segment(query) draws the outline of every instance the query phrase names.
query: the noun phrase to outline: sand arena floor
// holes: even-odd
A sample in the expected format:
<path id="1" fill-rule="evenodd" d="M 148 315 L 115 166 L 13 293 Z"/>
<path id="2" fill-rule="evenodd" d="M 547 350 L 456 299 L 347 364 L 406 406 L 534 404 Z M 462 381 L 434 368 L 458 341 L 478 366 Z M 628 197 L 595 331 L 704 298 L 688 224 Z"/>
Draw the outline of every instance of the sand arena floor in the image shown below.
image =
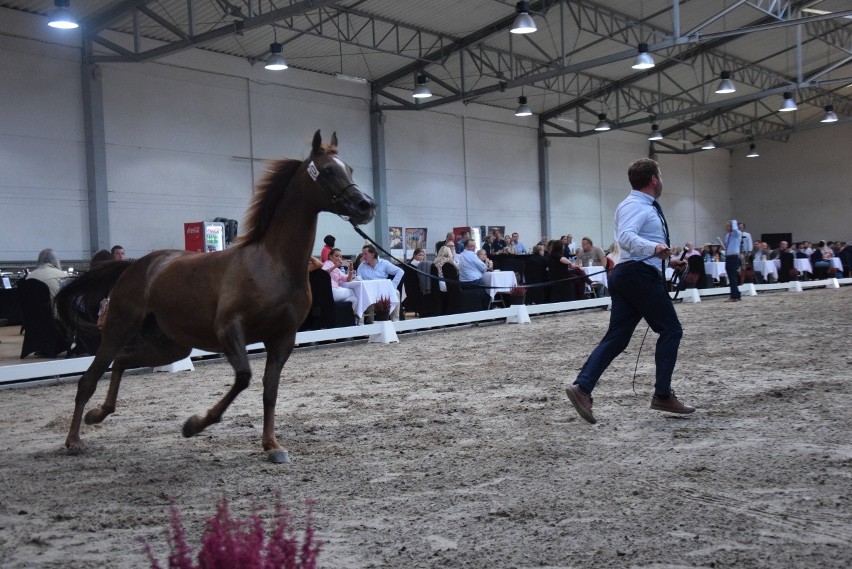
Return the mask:
<path id="1" fill-rule="evenodd" d="M 206 411 L 233 381 L 228 364 L 199 364 L 195 372 L 128 375 L 123 382 L 118 411 L 101 425 L 83 427 L 87 450 L 80 456 L 67 456 L 63 448 L 77 383 L 0 390 L 0 568 L 148 567 L 138 538 L 152 542 L 161 560 L 165 559 L 169 498 L 182 510 L 193 547 L 218 498 L 228 497 L 237 516 L 246 517 L 256 503 L 273 503 L 274 492 L 301 520 L 305 498 L 314 497 L 315 527 L 325 545 L 318 559 L 325 568 L 538 567 L 627 567 L 848 568 L 852 563 L 852 361 L 849 348 L 851 287 L 845 289 L 765 294 L 728 305 L 717 299 L 677 306 L 685 331 L 674 385 L 681 399 L 699 408 L 691 417 L 674 417 L 649 410 L 655 335 L 650 333 L 642 351 L 634 394 L 631 379 L 644 326 L 638 329 L 629 348 L 608 370 L 594 394 L 597 426 L 579 420 L 563 391 L 605 331 L 609 313 L 599 310 L 535 318 L 529 325 L 483 325 L 401 337 L 398 345 L 357 344 L 297 351 L 285 366 L 278 406 L 278 434 L 293 460 L 288 466 L 268 463 L 260 447 L 262 358 L 253 359 L 254 381 L 219 423 L 193 439 L 181 438 L 181 426 L 189 415 Z M 107 387 L 103 381 L 89 406 L 101 403 Z"/>

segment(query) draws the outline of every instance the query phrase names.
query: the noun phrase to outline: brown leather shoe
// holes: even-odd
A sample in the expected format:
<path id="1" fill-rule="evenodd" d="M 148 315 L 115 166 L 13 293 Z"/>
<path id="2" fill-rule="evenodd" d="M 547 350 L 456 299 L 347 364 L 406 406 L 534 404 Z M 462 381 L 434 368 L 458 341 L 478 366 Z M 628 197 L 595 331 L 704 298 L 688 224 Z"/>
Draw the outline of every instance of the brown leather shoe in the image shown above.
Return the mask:
<path id="1" fill-rule="evenodd" d="M 580 416 L 585 420 L 592 424 L 596 424 L 596 420 L 592 413 L 593 400 L 591 396 L 586 394 L 577 384 L 571 384 L 566 390 L 567 396 Z"/>
<path id="2" fill-rule="evenodd" d="M 651 402 L 651 409 L 659 411 L 681 414 L 689 414 L 694 412 L 696 408 L 684 404 L 679 401 L 672 391 L 668 399 L 662 400 L 653 395 Z"/>

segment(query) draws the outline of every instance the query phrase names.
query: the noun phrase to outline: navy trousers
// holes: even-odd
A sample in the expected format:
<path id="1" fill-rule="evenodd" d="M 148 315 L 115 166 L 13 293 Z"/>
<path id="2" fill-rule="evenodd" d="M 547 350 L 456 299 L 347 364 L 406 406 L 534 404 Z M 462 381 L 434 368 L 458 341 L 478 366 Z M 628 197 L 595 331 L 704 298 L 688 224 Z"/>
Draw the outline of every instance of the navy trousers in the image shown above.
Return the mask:
<path id="1" fill-rule="evenodd" d="M 741 294 L 738 288 L 739 282 L 739 271 L 741 264 L 740 259 L 738 255 L 732 255 L 730 256 L 726 256 L 725 263 L 726 272 L 730 285 L 730 298 L 737 299 L 741 298 Z"/>
<path id="2" fill-rule="evenodd" d="M 645 263 L 635 262 L 615 266 L 608 279 L 612 304 L 609 328 L 605 336 L 586 361 L 575 382 L 587 393 L 591 393 L 600 377 L 613 360 L 626 349 L 636 327 L 642 318 L 646 320 L 654 332 L 659 334 L 655 352 L 656 376 L 654 391 L 655 396 L 665 399 L 671 394 L 671 379 L 682 334 L 682 328 L 660 272 Z"/>

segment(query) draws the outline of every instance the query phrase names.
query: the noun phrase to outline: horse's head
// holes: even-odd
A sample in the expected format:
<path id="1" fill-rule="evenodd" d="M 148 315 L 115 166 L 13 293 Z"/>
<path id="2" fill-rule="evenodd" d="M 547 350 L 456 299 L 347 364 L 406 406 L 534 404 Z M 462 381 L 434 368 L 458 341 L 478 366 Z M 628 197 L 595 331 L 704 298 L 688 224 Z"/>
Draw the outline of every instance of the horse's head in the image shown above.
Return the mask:
<path id="1" fill-rule="evenodd" d="M 307 161 L 307 173 L 328 195 L 330 199 L 329 211 L 348 218 L 353 224 L 361 224 L 369 222 L 375 216 L 375 203 L 373 199 L 361 191 L 351 178 L 352 169 L 338 157 L 336 149 L 337 145 L 336 133 L 334 133 L 329 145 L 323 147 L 320 130 L 316 130 L 313 140 L 311 154 Z"/>

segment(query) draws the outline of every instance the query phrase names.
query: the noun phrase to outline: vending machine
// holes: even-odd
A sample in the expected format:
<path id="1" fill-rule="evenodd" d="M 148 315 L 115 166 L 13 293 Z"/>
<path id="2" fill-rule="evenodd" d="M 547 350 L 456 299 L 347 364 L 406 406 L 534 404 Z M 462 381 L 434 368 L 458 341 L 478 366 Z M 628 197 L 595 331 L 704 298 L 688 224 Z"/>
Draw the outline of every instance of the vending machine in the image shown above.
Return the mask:
<path id="1" fill-rule="evenodd" d="M 184 223 L 185 247 L 186 251 L 207 252 L 221 251 L 225 249 L 225 225 L 221 222 L 208 222 L 198 222 Z"/>

